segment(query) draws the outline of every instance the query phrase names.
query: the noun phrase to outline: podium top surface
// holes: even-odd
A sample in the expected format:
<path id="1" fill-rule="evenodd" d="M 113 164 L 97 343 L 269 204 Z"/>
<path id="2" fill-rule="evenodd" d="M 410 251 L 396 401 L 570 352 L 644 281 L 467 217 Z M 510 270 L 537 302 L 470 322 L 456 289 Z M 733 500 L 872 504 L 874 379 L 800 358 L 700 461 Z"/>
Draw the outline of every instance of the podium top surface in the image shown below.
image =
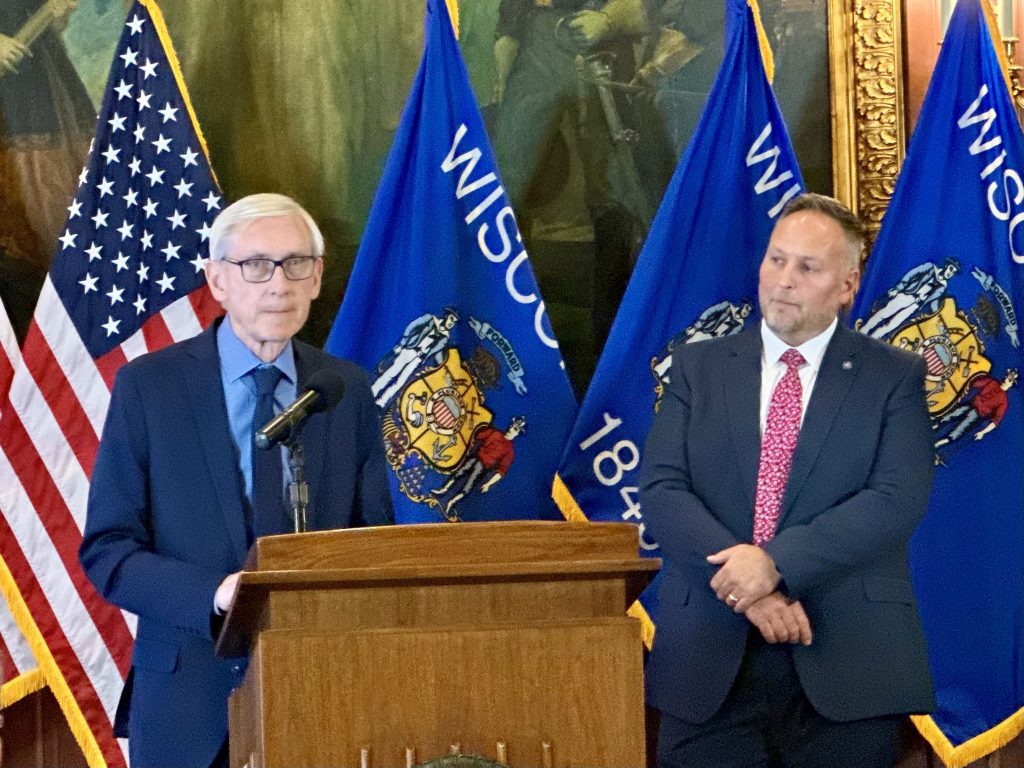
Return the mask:
<path id="1" fill-rule="evenodd" d="M 438 562 L 439 558 L 465 566 L 504 564 L 532 564 L 597 561 L 625 561 L 638 559 L 638 529 L 634 524 L 546 521 L 508 521 L 504 522 L 422 524 L 336 530 L 272 536 L 259 539 L 250 552 L 247 571 L 330 570 L 416 566 Z"/>
<path id="2" fill-rule="evenodd" d="M 390 597 L 411 587 L 420 601 L 426 599 L 424 590 L 459 584 L 538 583 L 569 580 L 619 580 L 622 585 L 615 608 L 613 594 L 604 610 L 622 614 L 659 569 L 661 560 L 640 557 L 638 526 L 622 523 L 511 521 L 507 522 L 407 525 L 289 534 L 260 538 L 252 548 L 217 644 L 217 654 L 226 657 L 244 655 L 257 632 L 274 624 L 266 610 L 269 595 L 364 589 L 384 590 Z"/>

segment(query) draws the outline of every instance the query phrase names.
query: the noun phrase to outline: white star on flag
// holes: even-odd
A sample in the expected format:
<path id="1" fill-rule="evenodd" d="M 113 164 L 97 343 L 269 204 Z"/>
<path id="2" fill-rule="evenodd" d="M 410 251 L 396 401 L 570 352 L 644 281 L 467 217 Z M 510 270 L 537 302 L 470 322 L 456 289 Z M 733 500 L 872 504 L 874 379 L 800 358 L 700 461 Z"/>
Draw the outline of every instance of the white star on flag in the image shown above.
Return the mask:
<path id="1" fill-rule="evenodd" d="M 100 326 L 107 332 L 107 337 L 119 332 L 118 330 L 121 320 L 116 320 L 111 316 L 108 315 L 108 321 Z"/>
<path id="2" fill-rule="evenodd" d="M 164 137 L 162 133 L 157 137 L 159 138 L 152 143 L 156 150 L 158 155 L 164 152 L 169 152 L 170 150 L 171 139 Z"/>
<path id="3" fill-rule="evenodd" d="M 83 286 L 83 294 L 88 294 L 90 291 L 97 292 L 96 284 L 99 278 L 92 276 L 88 271 L 83 280 L 78 282 Z"/>
<path id="4" fill-rule="evenodd" d="M 164 272 L 162 278 L 156 281 L 161 289 L 161 294 L 168 290 L 173 290 L 173 284 L 176 278 Z"/>
<path id="5" fill-rule="evenodd" d="M 220 208 L 220 197 L 216 195 L 211 191 L 203 201 L 207 206 L 207 211 L 211 211 Z"/>
<path id="6" fill-rule="evenodd" d="M 163 118 L 163 123 L 166 123 L 170 121 L 176 121 L 176 113 L 178 109 L 171 106 L 169 102 L 168 102 L 163 109 L 159 111 Z"/>

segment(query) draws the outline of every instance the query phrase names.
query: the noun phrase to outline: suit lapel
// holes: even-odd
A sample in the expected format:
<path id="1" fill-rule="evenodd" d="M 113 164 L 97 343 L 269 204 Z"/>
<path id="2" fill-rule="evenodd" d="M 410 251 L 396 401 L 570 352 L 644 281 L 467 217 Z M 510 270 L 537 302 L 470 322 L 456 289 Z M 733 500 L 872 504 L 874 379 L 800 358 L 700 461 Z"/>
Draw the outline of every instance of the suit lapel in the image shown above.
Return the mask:
<path id="1" fill-rule="evenodd" d="M 848 394 L 858 370 L 857 354 L 862 341 L 857 334 L 840 324 L 826 350 L 814 387 L 800 433 L 780 513 L 780 524 L 790 510 L 819 456 L 825 441 L 834 424 L 837 415 Z"/>
<path id="2" fill-rule="evenodd" d="M 242 496 L 241 475 L 237 462 L 237 450 L 231 437 L 215 335 L 219 320 L 190 342 L 186 352 L 197 361 L 196 367 L 183 371 L 204 455 L 209 468 L 218 502 L 224 516 L 224 526 L 241 563 L 247 551 Z"/>
<path id="3" fill-rule="evenodd" d="M 733 441 L 735 453 L 743 479 L 743 487 L 749 501 L 749 508 L 753 509 L 755 495 L 761 443 L 759 422 L 760 418 L 761 353 L 760 323 L 737 335 L 732 357 L 725 360 L 723 380 L 728 421 Z"/>
<path id="4" fill-rule="evenodd" d="M 323 448 L 326 444 L 326 430 L 329 419 L 322 413 L 308 419 L 300 434 L 300 440 L 303 447 L 305 479 L 309 487 L 309 503 L 307 509 L 307 520 L 310 530 L 317 529 L 315 523 L 324 458 Z M 296 394 L 301 395 L 310 376 L 321 367 L 314 349 L 296 340 L 294 346 L 297 376 L 298 380 Z M 287 530 L 291 532 L 293 523 L 289 517 Z"/>

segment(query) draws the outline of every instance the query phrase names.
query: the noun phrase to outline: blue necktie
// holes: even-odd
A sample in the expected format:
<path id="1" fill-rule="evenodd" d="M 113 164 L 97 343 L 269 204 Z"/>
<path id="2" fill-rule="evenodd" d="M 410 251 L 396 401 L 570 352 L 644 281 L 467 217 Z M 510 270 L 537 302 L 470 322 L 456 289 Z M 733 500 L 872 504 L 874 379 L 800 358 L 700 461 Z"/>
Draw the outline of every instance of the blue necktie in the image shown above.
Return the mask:
<path id="1" fill-rule="evenodd" d="M 249 545 L 257 537 L 280 532 L 284 513 L 283 488 L 283 478 L 280 447 L 275 446 L 267 450 L 262 450 L 252 444 L 252 471 L 253 483 L 252 506 L 252 519 L 247 531 Z M 253 434 L 274 417 L 274 391 L 283 374 L 274 366 L 262 366 L 253 370 L 252 374 L 257 386 L 257 398 L 252 427 Z"/>

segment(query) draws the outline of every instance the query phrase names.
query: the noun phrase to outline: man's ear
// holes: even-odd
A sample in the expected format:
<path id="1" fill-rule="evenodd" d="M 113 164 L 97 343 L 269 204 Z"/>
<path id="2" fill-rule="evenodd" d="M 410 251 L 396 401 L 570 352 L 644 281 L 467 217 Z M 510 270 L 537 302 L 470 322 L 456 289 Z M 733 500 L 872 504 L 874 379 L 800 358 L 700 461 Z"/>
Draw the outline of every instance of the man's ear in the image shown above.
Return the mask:
<path id="1" fill-rule="evenodd" d="M 313 276 L 314 284 L 311 299 L 315 299 L 319 297 L 322 286 L 322 277 L 324 269 L 324 263 L 323 258 L 319 258 L 314 264 L 314 272 Z"/>
<path id="2" fill-rule="evenodd" d="M 207 283 L 213 296 L 217 301 L 222 303 L 226 294 L 225 286 L 223 284 L 223 265 L 211 259 L 204 264 L 204 269 Z"/>
<path id="3" fill-rule="evenodd" d="M 859 289 L 861 280 L 861 272 L 859 268 L 854 268 L 849 271 L 846 277 L 849 294 L 849 303 L 851 304 Z"/>

